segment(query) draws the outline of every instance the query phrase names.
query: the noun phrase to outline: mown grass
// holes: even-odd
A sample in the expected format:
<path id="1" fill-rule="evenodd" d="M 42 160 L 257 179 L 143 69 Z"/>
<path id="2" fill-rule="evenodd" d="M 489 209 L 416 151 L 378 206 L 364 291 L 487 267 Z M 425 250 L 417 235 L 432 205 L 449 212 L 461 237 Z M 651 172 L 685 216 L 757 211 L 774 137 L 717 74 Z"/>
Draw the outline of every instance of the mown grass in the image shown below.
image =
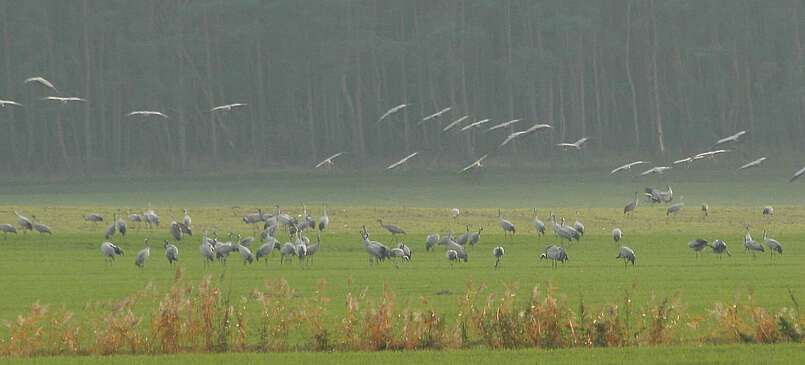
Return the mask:
<path id="1" fill-rule="evenodd" d="M 495 363 L 518 364 L 615 364 L 631 363 L 664 364 L 793 364 L 801 362 L 803 346 L 795 344 L 777 345 L 674 346 L 643 348 L 609 348 L 542 350 L 505 350 L 495 351 L 473 350 L 449 351 L 309 353 L 231 354 L 186 354 L 155 356 L 133 356 L 129 355 L 113 356 L 49 357 L 19 359 L 5 359 L 3 363 L 24 365 L 47 364 L 158 364 L 162 365 L 194 363 L 200 365 L 226 363 L 249 364 L 281 363 L 288 364 L 308 363 L 353 364 L 381 363 L 386 364 L 432 363 L 445 364 L 484 364 Z"/>
<path id="2" fill-rule="evenodd" d="M 0 301 L 0 318 L 9 320 L 29 311 L 31 303 L 38 302 L 75 313 L 76 321 L 90 320 L 94 304 L 126 297 L 152 284 L 155 291 L 168 290 L 176 275 L 156 246 L 144 271 L 135 269 L 132 258 L 147 236 L 157 243 L 169 237 L 166 227 L 152 232 L 136 228 L 124 239 L 115 238 L 128 254 L 109 266 L 103 261 L 98 248 L 104 226 L 82 223 L 80 215 L 96 210 L 109 217 L 117 208 L 140 210 L 150 201 L 166 223 L 185 206 L 191 207 L 196 235 L 179 243 L 183 276 L 191 283 L 209 275 L 236 300 L 269 282 L 283 278 L 298 297 L 311 299 L 321 279 L 327 279 L 324 294 L 332 300 L 323 304 L 328 315 L 322 319 L 329 325 L 344 313 L 346 292 L 355 292 L 378 298 L 386 285 L 394 294 L 399 308 L 418 305 L 424 297 L 439 314 L 453 318 L 459 311 L 461 296 L 470 282 L 500 293 L 508 286 L 520 300 L 528 300 L 534 287 L 552 288 L 556 296 L 574 308 L 583 303 L 596 311 L 609 304 L 620 304 L 627 295 L 638 307 L 656 305 L 666 298 L 676 298 L 689 323 L 712 316 L 716 303 L 750 303 L 773 311 L 792 306 L 790 292 L 797 298 L 805 297 L 802 242 L 805 237 L 805 208 L 797 206 L 799 185 L 783 185 L 783 198 L 775 186 L 738 179 L 720 184 L 699 180 L 672 182 L 678 197 L 685 194 L 688 205 L 678 217 L 667 218 L 661 206 L 642 205 L 633 219 L 622 215 L 622 206 L 640 186 L 663 184 L 626 181 L 597 184 L 589 177 L 523 182 L 510 175 L 498 182 L 487 176 L 479 183 L 427 177 L 417 180 L 403 175 L 377 179 L 338 176 L 320 179 L 217 179 L 213 182 L 123 182 L 4 185 L 0 193 L 6 203 L 0 211 L 19 210 L 29 215 L 33 214 L 53 228 L 55 236 L 20 235 L 1 242 L 0 268 L 12 278 L 4 281 L 5 299 Z M 318 202 L 330 202 L 331 229 L 322 236 L 323 247 L 308 267 L 294 264 L 279 265 L 277 254 L 266 264 L 243 266 L 235 255 L 227 265 L 203 266 L 197 251 L 201 232 L 205 229 L 251 235 L 254 230 L 239 222 L 238 214 L 259 206 L 268 209 L 277 201 L 298 214 L 301 202 L 308 202 L 318 216 Z M 539 206 L 543 221 L 550 209 L 573 222 L 577 209 L 588 231 L 583 240 L 568 247 L 570 261 L 556 269 L 536 258 L 544 245 L 559 242 L 551 235 L 538 239 L 529 223 L 532 218 L 531 206 Z M 409 232 L 404 240 L 415 250 L 413 260 L 396 268 L 390 262 L 371 267 L 361 246 L 358 230 L 365 223 L 375 239 L 388 243 L 392 239 L 375 224 L 376 217 L 400 225 Z M 431 231 L 463 230 L 464 224 L 485 228 L 480 245 L 469 250 L 470 262 L 450 267 L 441 248 L 428 254 L 424 249 L 424 236 Z M 742 251 L 743 224 L 751 223 L 756 240 L 765 228 L 786 246 L 784 255 L 773 259 L 764 254 L 755 258 Z M 688 240 L 699 238 L 727 240 L 734 257 L 720 259 L 708 254 L 697 260 L 687 247 Z M 636 267 L 625 267 L 614 258 L 617 248 L 608 234 L 615 225 L 626 231 L 625 244 L 635 249 L 638 259 Z M 504 240 L 496 221 L 498 206 L 519 228 L 513 241 Z M 678 343 L 699 342 L 707 330 L 686 323 L 679 331 Z M 501 269 L 494 271 L 490 248 L 502 243 L 507 249 Z M 765 201 L 781 203 L 771 221 L 760 216 L 760 208 Z M 712 214 L 704 220 L 698 210 L 698 201 L 710 202 Z M 449 209 L 456 205 L 464 210 L 458 221 L 449 219 Z M 13 214 L 3 213 L 0 223 L 13 222 Z"/>

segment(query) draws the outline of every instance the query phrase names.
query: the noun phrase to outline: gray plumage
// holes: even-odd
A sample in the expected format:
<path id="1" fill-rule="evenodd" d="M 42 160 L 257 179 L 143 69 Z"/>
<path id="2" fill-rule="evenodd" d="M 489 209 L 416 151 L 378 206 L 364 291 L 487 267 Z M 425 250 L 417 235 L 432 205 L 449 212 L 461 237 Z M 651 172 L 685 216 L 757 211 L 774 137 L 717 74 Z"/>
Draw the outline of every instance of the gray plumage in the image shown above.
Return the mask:
<path id="1" fill-rule="evenodd" d="M 783 247 L 781 243 L 775 239 L 767 237 L 767 233 L 764 229 L 763 238 L 764 242 L 766 246 L 770 249 L 770 254 L 773 255 L 776 253 L 781 255 L 783 252 Z"/>
<path id="2" fill-rule="evenodd" d="M 295 246 L 296 254 L 300 264 L 304 263 L 308 253 L 307 246 L 306 242 L 300 239 Z"/>
<path id="3" fill-rule="evenodd" d="M 672 204 L 672 205 L 668 207 L 666 211 L 666 215 L 669 216 L 673 214 L 676 215 L 684 206 L 684 202 L 680 202 L 678 203 Z"/>
<path id="4" fill-rule="evenodd" d="M 621 246 L 619 249 L 618 254 L 615 259 L 623 259 L 626 266 L 630 261 L 632 265 L 634 265 L 636 260 L 635 251 L 630 248 L 626 246 Z"/>
<path id="5" fill-rule="evenodd" d="M 534 208 L 534 215 L 535 215 L 534 219 L 532 223 L 536 231 L 540 236 L 544 236 L 545 232 L 545 223 L 541 220 L 539 219 L 536 208 Z"/>
<path id="6" fill-rule="evenodd" d="M 242 221 L 247 224 L 255 224 L 260 222 L 264 222 L 266 218 L 265 217 L 261 209 L 258 209 L 256 213 L 253 213 L 247 214 L 242 217 Z"/>
<path id="7" fill-rule="evenodd" d="M 91 213 L 84 216 L 82 217 L 85 221 L 94 223 L 103 222 L 103 218 L 100 214 L 96 213 Z"/>
<path id="8" fill-rule="evenodd" d="M 623 237 L 623 232 L 619 227 L 618 229 L 617 227 L 612 230 L 612 236 L 615 243 L 619 242 Z"/>
<path id="9" fill-rule="evenodd" d="M 250 264 L 255 260 L 254 256 L 249 248 L 241 245 L 237 243 L 236 248 L 240 255 L 243 261 L 244 265 L 246 264 Z"/>
<path id="10" fill-rule="evenodd" d="M 202 241 L 199 247 L 199 251 L 202 257 L 205 261 L 206 264 L 213 261 L 215 257 L 214 247 L 211 242 L 207 237 L 205 232 L 205 236 L 202 239 Z"/>
<path id="11" fill-rule="evenodd" d="M 259 262 L 261 258 L 266 258 L 264 259 L 267 263 L 267 256 L 273 252 L 273 250 L 276 244 L 276 241 L 272 241 L 263 244 L 256 250 L 255 255 L 256 260 Z"/>
<path id="12" fill-rule="evenodd" d="M 515 226 L 512 222 L 508 220 L 503 216 L 502 215 L 500 209 L 498 211 L 499 224 L 501 228 L 504 232 L 504 237 L 507 233 L 513 240 L 513 235 L 515 234 L 516 230 Z"/>
<path id="13" fill-rule="evenodd" d="M 20 215 L 17 211 L 13 211 L 17 217 L 17 221 L 18 225 L 22 228 L 23 231 L 32 231 L 33 229 L 33 224 L 30 219 L 27 218 L 27 217 Z"/>
<path id="14" fill-rule="evenodd" d="M 585 228 L 582 222 L 579 221 L 578 218 L 580 214 L 577 210 L 576 215 L 577 217 L 573 227 L 582 237 L 584 234 Z"/>
<path id="15" fill-rule="evenodd" d="M 774 215 L 774 208 L 771 206 L 766 206 L 762 208 L 762 215 L 766 217 L 770 217 Z"/>
<path id="16" fill-rule="evenodd" d="M 113 222 L 106 228 L 105 233 L 105 237 L 107 240 L 112 238 L 116 232 L 117 226 L 116 222 Z"/>
<path id="17" fill-rule="evenodd" d="M 51 231 L 50 227 L 44 224 L 37 222 L 35 216 L 32 216 L 33 220 L 32 228 L 36 231 L 41 234 L 45 234 L 52 235 L 52 231 Z"/>
<path id="18" fill-rule="evenodd" d="M 480 239 L 482 230 L 483 230 L 483 227 L 479 227 L 478 231 L 476 232 L 470 232 L 469 234 L 469 238 L 468 240 L 470 245 L 474 247 L 476 245 L 477 245 Z"/>
<path id="19" fill-rule="evenodd" d="M 172 244 L 170 244 L 166 239 L 164 242 L 165 254 L 165 256 L 171 265 L 175 262 L 177 262 L 179 258 L 179 251 L 178 247 Z"/>
<path id="20" fill-rule="evenodd" d="M 230 253 L 238 249 L 232 242 L 223 242 L 215 245 L 214 248 L 215 256 L 220 262 L 225 263 Z"/>
<path id="21" fill-rule="evenodd" d="M 134 213 L 136 214 L 129 214 L 128 217 L 129 222 L 138 223 L 144 222 L 143 221 L 142 215 Z"/>
<path id="22" fill-rule="evenodd" d="M 540 256 L 540 260 L 546 259 L 551 260 L 552 267 L 556 268 L 559 262 L 563 263 L 569 260 L 569 258 L 564 248 L 560 246 L 554 245 L 550 245 L 545 248 L 543 252 Z"/>
<path id="23" fill-rule="evenodd" d="M 398 247 L 400 249 L 403 251 L 404 257 L 407 261 L 410 261 L 412 257 L 412 252 L 410 248 L 406 244 L 402 243 L 400 243 Z"/>
<path id="24" fill-rule="evenodd" d="M 389 251 L 388 247 L 379 242 L 370 240 L 368 232 L 364 226 L 361 233 L 363 238 L 363 246 L 365 251 L 369 254 L 370 258 L 370 262 L 372 261 L 375 263 L 382 261 L 389 257 Z"/>
<path id="25" fill-rule="evenodd" d="M 110 242 L 103 242 L 100 246 L 101 253 L 107 261 L 114 261 L 116 256 L 122 256 L 124 253 L 124 251 L 116 245 Z"/>
<path id="26" fill-rule="evenodd" d="M 430 233 L 426 238 L 425 246 L 426 250 L 427 251 L 431 251 L 433 247 L 434 246 L 440 241 L 440 237 L 438 233 Z"/>
<path id="27" fill-rule="evenodd" d="M 146 261 L 150 255 L 150 245 L 148 244 L 148 240 L 146 237 L 145 242 L 146 247 L 143 249 L 139 251 L 135 258 L 135 264 L 138 268 L 142 269 L 143 268 Z"/>
<path id="28" fill-rule="evenodd" d="M 626 214 L 630 212 L 632 212 L 638 207 L 639 203 L 638 196 L 638 192 L 635 192 L 635 194 L 634 199 L 626 204 L 623 210 L 624 214 Z"/>
<path id="29" fill-rule="evenodd" d="M 116 220 L 116 225 L 117 231 L 121 234 L 124 238 L 127 232 L 127 224 L 122 218 Z"/>
<path id="30" fill-rule="evenodd" d="M 184 213 L 183 222 L 184 226 L 189 227 L 187 228 L 192 227 L 192 219 L 189 213 L 188 209 L 184 209 Z"/>
<path id="31" fill-rule="evenodd" d="M 565 220 L 566 219 L 562 218 L 561 225 L 556 223 L 554 218 L 554 233 L 562 239 L 567 240 L 570 244 L 573 240 L 580 241 L 581 235 L 575 228 L 565 225 Z"/>
<path id="32" fill-rule="evenodd" d="M 457 237 L 454 241 L 458 244 L 462 246 L 465 246 L 468 242 L 470 236 L 469 225 L 466 225 L 466 232 Z"/>
<path id="33" fill-rule="evenodd" d="M 452 267 L 454 262 L 458 261 L 458 252 L 454 250 L 447 250 L 446 252 L 446 256 Z"/>
<path id="34" fill-rule="evenodd" d="M 329 225 L 330 221 L 329 217 L 327 213 L 327 209 L 326 204 L 323 208 L 323 213 L 319 220 L 319 222 L 318 227 L 319 231 L 324 231 Z"/>
<path id="35" fill-rule="evenodd" d="M 149 227 L 155 227 L 153 226 L 159 227 L 161 221 L 159 215 L 156 214 L 155 211 L 149 209 L 149 210 L 143 213 L 142 218 Z"/>
<path id="36" fill-rule="evenodd" d="M 700 255 L 701 251 L 710 246 L 707 240 L 701 239 L 695 239 L 688 242 L 688 247 L 694 251 L 696 255 L 697 259 Z"/>
<path id="37" fill-rule="evenodd" d="M 729 250 L 728 249 L 726 242 L 722 240 L 714 240 L 711 245 L 712 250 L 714 254 L 718 254 L 719 256 L 726 252 L 727 256 L 731 256 L 731 254 Z"/>
<path id="38" fill-rule="evenodd" d="M 789 180 L 790 183 L 793 182 L 799 178 L 804 174 L 805 174 L 805 167 L 800 168 L 802 169 L 797 170 L 794 174 Z"/>
<path id="39" fill-rule="evenodd" d="M 281 264 L 284 263 L 285 259 L 296 255 L 296 248 L 294 244 L 290 242 L 286 242 L 280 249 L 281 259 Z"/>
<path id="40" fill-rule="evenodd" d="M 501 258 L 505 255 L 505 251 L 503 247 L 502 246 L 498 246 L 493 249 L 492 254 L 496 259 L 495 265 L 495 269 L 498 269 Z"/>
<path id="41" fill-rule="evenodd" d="M 707 203 L 703 203 L 701 207 L 701 211 L 703 212 L 704 217 L 710 216 L 709 215 L 709 210 L 710 212 L 709 206 Z"/>
<path id="42" fill-rule="evenodd" d="M 7 234 L 10 233 L 17 234 L 17 230 L 16 229 L 13 225 L 9 224 L 0 224 L 0 229 L 4 234 L 4 239 L 7 239 Z"/>
<path id="43" fill-rule="evenodd" d="M 173 239 L 180 242 L 183 236 L 183 232 L 179 225 L 176 221 L 172 221 L 170 227 L 170 232 Z"/>
<path id="44" fill-rule="evenodd" d="M 746 227 L 746 232 L 744 242 L 745 251 L 751 251 L 754 256 L 758 252 L 765 252 L 764 248 L 761 244 L 754 240 L 752 238 L 749 231 L 749 226 L 747 223 Z"/>
<path id="45" fill-rule="evenodd" d="M 381 218 L 376 221 L 380 224 L 380 226 L 386 230 L 394 236 L 398 235 L 396 234 L 401 234 L 405 235 L 406 233 L 403 229 L 396 225 L 390 224 L 384 224 Z"/>

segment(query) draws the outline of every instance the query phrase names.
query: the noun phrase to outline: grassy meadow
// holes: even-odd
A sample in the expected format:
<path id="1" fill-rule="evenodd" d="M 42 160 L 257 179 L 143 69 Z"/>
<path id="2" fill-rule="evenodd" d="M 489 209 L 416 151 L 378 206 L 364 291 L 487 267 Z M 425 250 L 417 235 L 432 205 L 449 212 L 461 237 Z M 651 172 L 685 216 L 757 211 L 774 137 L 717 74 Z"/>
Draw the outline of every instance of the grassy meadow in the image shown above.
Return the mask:
<path id="1" fill-rule="evenodd" d="M 506 174 L 489 171 L 476 178 L 458 178 L 454 175 L 413 171 L 382 176 L 296 173 L 239 177 L 197 177 L 182 179 L 112 179 L 53 181 L 8 180 L 0 184 L 0 223 L 15 223 L 14 209 L 51 226 L 54 235 L 18 234 L 1 241 L 4 299 L 0 301 L 0 319 L 12 321 L 20 314 L 30 313 L 33 302 L 48 305 L 50 311 L 71 311 L 75 323 L 93 323 L 103 310 L 136 293 L 143 293 L 133 311 L 146 321 L 179 275 L 183 286 L 195 288 L 207 277 L 245 314 L 244 337 L 257 339 L 260 308 L 253 300 L 256 291 L 269 294 L 286 282 L 291 304 L 319 303 L 323 325 L 340 328 L 349 294 L 360 299 L 360 313 L 392 293 L 397 322 L 406 310 L 438 312 L 450 328 L 462 312 L 461 299 L 475 289 L 480 303 L 497 303 L 507 297 L 519 308 L 527 305 L 536 287 L 541 295 L 549 294 L 575 312 L 582 304 L 593 313 L 629 309 L 634 327 L 651 321 L 644 317 L 666 299 L 673 303 L 668 326 L 675 335 L 662 343 L 675 346 L 653 349 L 595 350 L 617 363 L 625 351 L 645 360 L 662 353 L 684 362 L 698 360 L 685 355 L 725 337 L 714 312 L 719 303 L 740 308 L 762 308 L 772 314 L 805 298 L 805 249 L 805 196 L 802 184 L 788 184 L 784 178 L 769 182 L 757 177 L 771 173 L 760 169 L 751 174 L 714 173 L 710 176 L 686 171 L 657 178 L 603 177 L 599 174 L 566 175 Z M 197 250 L 203 230 L 254 236 L 258 231 L 240 221 L 240 216 L 259 207 L 270 212 L 276 204 L 297 215 L 305 203 L 316 218 L 326 202 L 332 225 L 321 235 L 322 249 L 305 266 L 294 261 L 281 265 L 276 251 L 266 263 L 243 265 L 235 252 L 225 264 L 205 266 Z M 162 228 L 152 230 L 131 225 L 128 236 L 113 238 L 127 253 L 110 265 L 103 260 L 99 250 L 106 224 L 85 223 L 80 216 L 94 211 L 109 219 L 115 213 L 140 212 L 150 204 L 162 218 Z M 545 245 L 559 242 L 551 232 L 540 238 L 531 225 L 534 207 L 547 224 L 549 211 L 572 222 L 578 217 L 587 227 L 582 241 L 566 246 L 570 260 L 556 269 L 537 257 Z M 414 250 L 411 263 L 370 265 L 358 231 L 365 224 L 374 239 L 391 245 L 393 237 L 378 226 L 377 218 L 403 227 L 408 234 L 400 238 Z M 469 262 L 449 265 L 442 247 L 427 253 L 423 245 L 428 232 L 463 232 L 466 225 L 484 228 L 479 245 L 468 249 Z M 623 205 L 645 187 L 672 185 L 678 200 L 687 203 L 679 215 L 667 218 L 664 205 L 641 204 L 634 216 L 623 216 Z M 180 268 L 169 266 L 160 243 L 170 237 L 167 228 L 172 215 L 180 219 L 183 207 L 190 209 L 195 234 L 180 241 Z M 706 349 L 702 363 L 764 357 L 769 348 L 779 348 L 781 355 L 794 357 L 802 345 L 724 346 L 745 355 L 721 358 L 718 346 Z M 764 229 L 786 246 L 783 256 L 745 254 L 742 246 L 744 224 L 750 224 L 752 236 L 759 240 Z M 476 339 L 461 346 L 471 351 L 415 354 L 421 361 L 462 362 L 480 351 L 489 356 L 505 356 Z M 724 239 L 733 256 L 718 258 L 706 251 L 699 259 L 686 246 L 693 238 Z M 592 358 L 584 349 L 571 349 L 545 353 L 532 350 L 515 352 L 513 360 L 545 355 L 552 364 Z M 623 243 L 635 250 L 638 264 L 626 266 L 615 258 L 618 249 L 609 232 L 619 226 L 626 233 Z M 285 350 L 306 351 L 307 326 L 291 327 Z M 152 240 L 152 256 L 141 271 L 132 263 L 146 236 Z M 505 239 L 497 222 L 498 209 L 518 227 L 513 240 Z M 328 354 L 270 355 L 288 361 L 339 358 Z M 500 244 L 507 250 L 499 270 L 495 270 L 491 249 Z M 364 356 L 389 362 L 412 360 L 394 353 Z M 774 204 L 776 215 L 770 219 L 760 215 L 761 206 Z M 704 217 L 699 208 L 703 201 L 711 206 L 710 216 Z M 458 206 L 463 213 L 454 221 L 448 210 Z M 201 362 L 217 362 L 214 356 L 198 355 Z M 262 358 L 238 355 L 244 363 Z M 167 362 L 188 359 L 164 356 Z M 42 362 L 60 358 L 40 358 L 29 361 Z M 0 329 L 6 339 L 11 326 Z"/>

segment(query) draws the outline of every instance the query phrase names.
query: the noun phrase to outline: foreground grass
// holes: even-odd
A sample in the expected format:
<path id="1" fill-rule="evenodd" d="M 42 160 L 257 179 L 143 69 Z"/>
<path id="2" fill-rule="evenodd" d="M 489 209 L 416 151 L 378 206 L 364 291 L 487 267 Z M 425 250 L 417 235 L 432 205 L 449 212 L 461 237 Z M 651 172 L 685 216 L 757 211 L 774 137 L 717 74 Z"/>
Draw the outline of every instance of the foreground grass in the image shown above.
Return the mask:
<path id="1" fill-rule="evenodd" d="M 158 364 L 163 365 L 192 363 L 197 365 L 226 363 L 249 364 L 284 363 L 373 364 L 408 364 L 412 363 L 465 364 L 485 364 L 496 363 L 519 364 L 613 364 L 634 363 L 667 364 L 793 364 L 803 362 L 804 345 L 786 344 L 782 345 L 731 345 L 694 347 L 684 346 L 637 348 L 570 349 L 550 350 L 514 350 L 492 351 L 475 350 L 455 351 L 376 352 L 316 353 L 246 354 L 188 354 L 153 356 L 54 357 L 46 357 L 26 359 L 4 359 L 2 363 L 23 365 L 50 364 Z"/>

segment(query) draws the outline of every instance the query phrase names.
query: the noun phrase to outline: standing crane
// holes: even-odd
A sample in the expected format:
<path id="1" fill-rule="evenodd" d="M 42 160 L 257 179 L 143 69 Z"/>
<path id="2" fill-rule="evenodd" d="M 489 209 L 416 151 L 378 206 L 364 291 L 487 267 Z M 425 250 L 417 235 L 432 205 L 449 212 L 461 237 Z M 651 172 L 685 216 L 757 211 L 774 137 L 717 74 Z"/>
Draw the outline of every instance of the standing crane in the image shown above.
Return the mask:
<path id="1" fill-rule="evenodd" d="M 440 237 L 438 233 L 429 233 L 426 238 L 425 246 L 426 250 L 427 251 L 431 251 L 433 247 L 434 246 L 440 241 Z"/>
<path id="2" fill-rule="evenodd" d="M 379 242 L 369 240 L 369 235 L 367 230 L 365 226 L 363 226 L 362 234 L 364 250 L 370 255 L 370 262 L 378 263 L 384 260 L 389 257 L 389 251 L 388 247 Z"/>
<path id="3" fill-rule="evenodd" d="M 164 240 L 165 256 L 170 264 L 173 265 L 173 263 L 178 261 L 179 257 L 179 251 L 178 247 L 172 244 L 170 244 L 168 240 Z"/>
<path id="4" fill-rule="evenodd" d="M 323 207 L 323 213 L 319 220 L 319 224 L 318 225 L 319 231 L 324 231 L 329 225 L 330 220 L 328 215 L 327 212 L 327 207 L 325 204 Z"/>
<path id="5" fill-rule="evenodd" d="M 624 215 L 631 212 L 635 211 L 639 204 L 638 193 L 639 192 L 635 192 L 634 195 L 634 199 L 628 202 L 624 207 L 623 211 Z"/>
<path id="6" fill-rule="evenodd" d="M 555 245 L 551 245 L 546 247 L 543 253 L 539 256 L 540 260 L 547 259 L 551 260 L 552 266 L 554 268 L 558 267 L 558 263 L 560 262 L 564 264 L 569 259 L 565 249 L 563 247 Z"/>
<path id="7" fill-rule="evenodd" d="M 617 243 L 621 240 L 622 240 L 624 235 L 622 230 L 621 229 L 616 227 L 612 231 L 613 242 Z"/>
<path id="8" fill-rule="evenodd" d="M 723 253 L 727 253 L 727 257 L 732 255 L 728 249 L 726 242 L 722 240 L 715 240 L 711 243 L 711 247 L 714 254 L 718 254 L 720 258 Z"/>
<path id="9" fill-rule="evenodd" d="M 103 242 L 100 246 L 100 250 L 106 261 L 110 263 L 115 260 L 115 257 L 124 255 L 124 251 L 116 245 L 110 242 Z"/>
<path id="10" fill-rule="evenodd" d="M 502 229 L 504 232 L 504 238 L 507 233 L 509 235 L 512 240 L 514 235 L 516 231 L 515 225 L 512 222 L 508 220 L 503 216 L 502 217 L 501 211 L 502 210 L 498 209 L 498 214 L 499 224 Z"/>
<path id="11" fill-rule="evenodd" d="M 573 227 L 582 237 L 584 234 L 585 228 L 582 222 L 580 222 L 578 216 L 579 218 L 580 214 L 579 211 L 576 211 L 576 220 Z"/>
<path id="12" fill-rule="evenodd" d="M 37 222 L 36 216 L 32 216 L 33 222 L 33 230 L 34 230 L 41 234 L 45 234 L 52 235 L 52 231 L 51 231 L 50 227 L 44 224 Z"/>
<path id="13" fill-rule="evenodd" d="M 170 232 L 172 237 L 177 241 L 181 241 L 181 240 L 183 236 L 183 232 L 179 224 L 174 220 L 173 220 L 170 225 Z"/>
<path id="14" fill-rule="evenodd" d="M 689 241 L 688 246 L 691 249 L 695 252 L 697 260 L 700 256 L 701 251 L 710 246 L 710 245 L 707 240 L 701 239 L 696 239 Z"/>
<path id="15" fill-rule="evenodd" d="M 145 248 L 139 251 L 135 258 L 135 264 L 139 269 L 143 269 L 145 262 L 150 255 L 150 244 L 148 243 L 149 239 L 145 238 L 144 242 Z"/>
<path id="16" fill-rule="evenodd" d="M 7 239 L 7 234 L 11 233 L 16 234 L 17 234 L 17 230 L 16 229 L 13 225 L 9 224 L 0 224 L 0 229 L 4 234 L 4 239 Z"/>
<path id="17" fill-rule="evenodd" d="M 493 249 L 492 254 L 496 259 L 495 266 L 495 270 L 497 270 L 498 269 L 501 258 L 504 256 L 505 252 L 503 247 L 502 246 L 498 246 Z"/>
<path id="18" fill-rule="evenodd" d="M 769 248 L 771 256 L 773 257 L 775 252 L 780 255 L 782 255 L 783 251 L 783 247 L 781 243 L 775 239 L 767 237 L 767 232 L 765 229 L 763 232 L 763 238 L 765 245 Z"/>
<path id="19" fill-rule="evenodd" d="M 619 249 L 618 256 L 617 254 L 616 259 L 623 259 L 625 266 L 626 266 L 630 261 L 633 266 L 635 264 L 636 258 L 634 250 L 626 246 L 621 246 Z"/>
<path id="20" fill-rule="evenodd" d="M 31 220 L 24 216 L 23 216 L 16 211 L 14 211 L 14 212 L 17 217 L 17 222 L 18 224 L 22 229 L 24 233 L 27 231 L 33 231 L 33 224 Z"/>
<path id="21" fill-rule="evenodd" d="M 395 243 L 397 240 L 396 234 L 401 234 L 405 235 L 406 233 L 403 229 L 396 225 L 390 224 L 384 224 L 381 218 L 376 221 L 380 224 L 380 226 L 383 228 L 393 235 L 391 236 L 395 239 Z"/>
<path id="22" fill-rule="evenodd" d="M 534 219 L 532 223 L 536 230 L 539 236 L 544 236 L 545 232 L 545 223 L 541 220 L 540 219 L 537 213 L 537 208 L 534 208 Z"/>

